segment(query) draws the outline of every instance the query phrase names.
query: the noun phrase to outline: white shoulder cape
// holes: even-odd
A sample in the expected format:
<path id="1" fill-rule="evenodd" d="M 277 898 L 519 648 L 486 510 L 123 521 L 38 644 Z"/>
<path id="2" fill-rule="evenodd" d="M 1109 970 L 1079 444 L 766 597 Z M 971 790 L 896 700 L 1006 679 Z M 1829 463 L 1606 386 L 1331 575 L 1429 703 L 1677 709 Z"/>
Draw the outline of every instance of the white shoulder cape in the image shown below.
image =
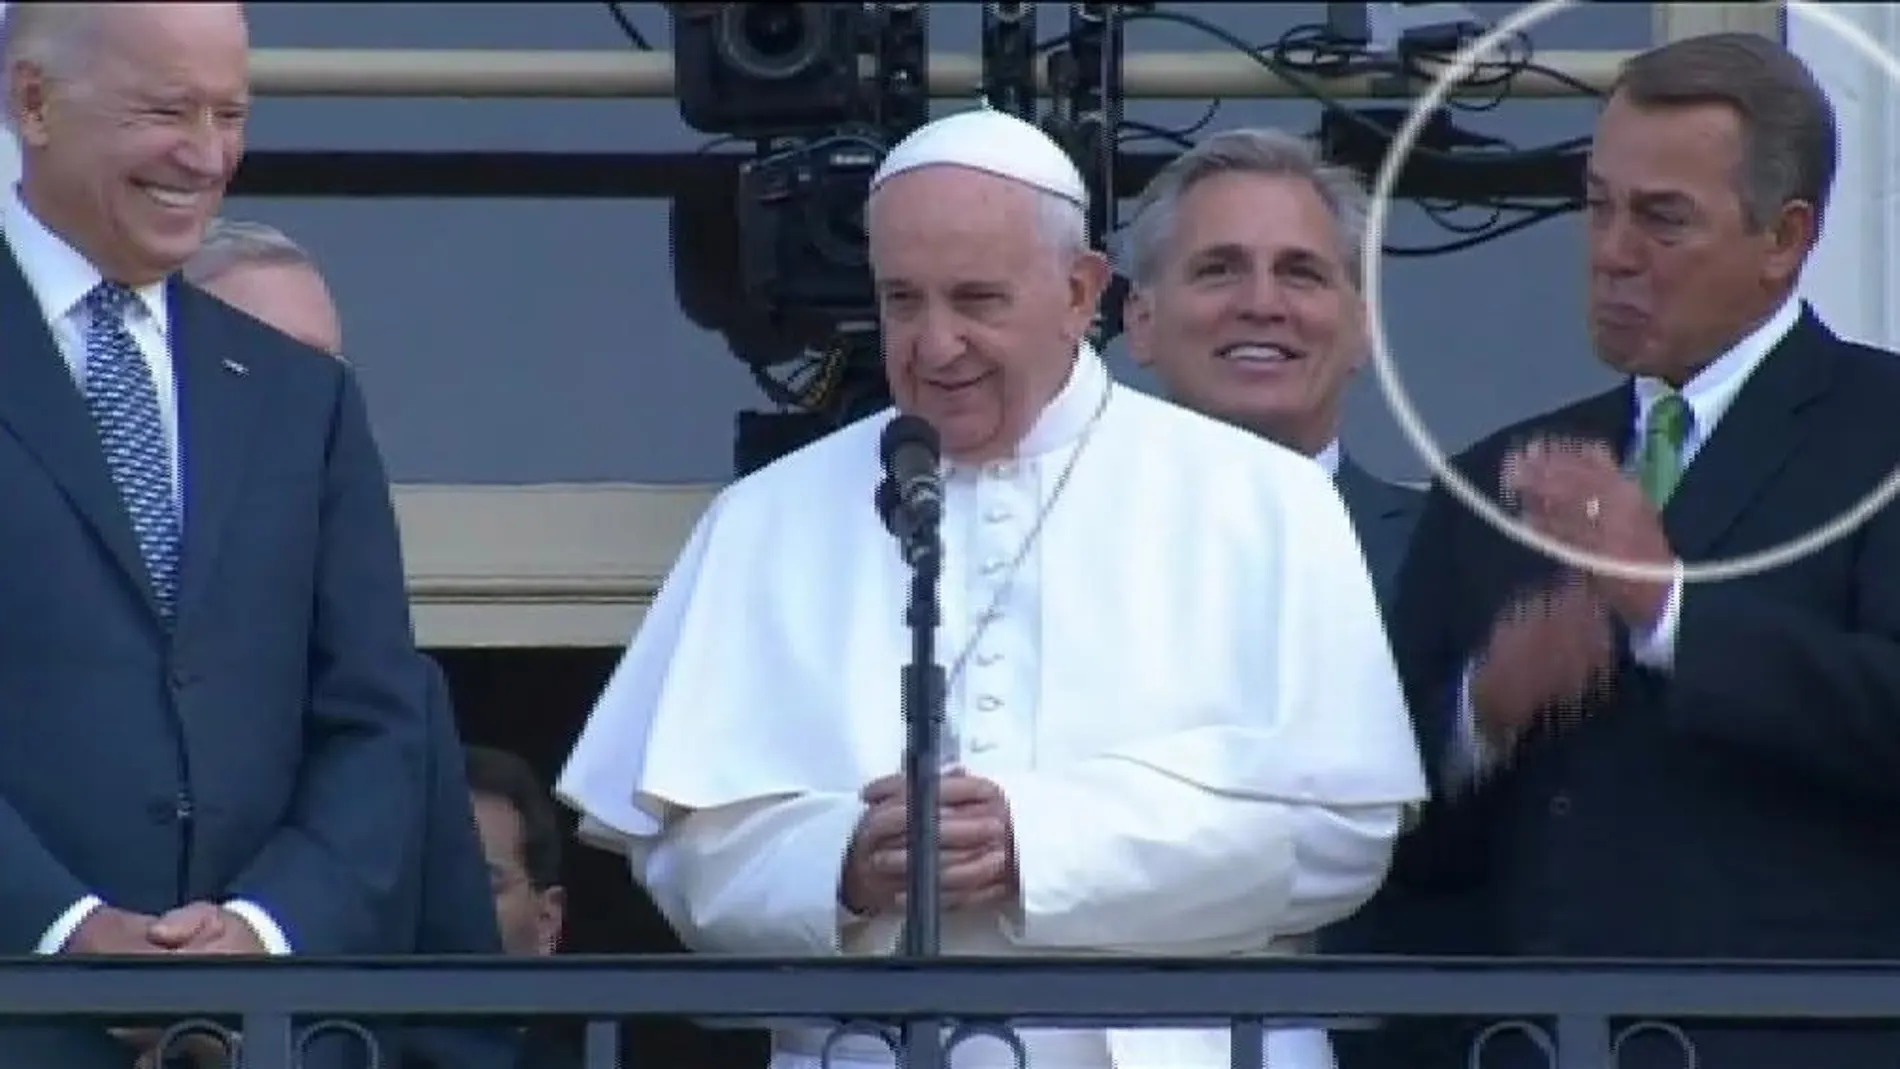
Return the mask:
<path id="1" fill-rule="evenodd" d="M 1037 715 L 1038 763 L 1092 757 L 1125 758 L 1234 796 L 1334 806 L 1416 803 L 1427 793 L 1369 576 L 1345 510 L 1326 473 L 1310 459 L 1119 385 L 1040 538 L 1042 694 Z M 874 509 L 879 437 L 889 411 L 851 425 L 727 488 L 703 516 L 597 704 L 556 788 L 583 815 L 582 836 L 623 850 L 659 835 L 677 813 L 782 795 L 858 791 L 867 781 L 899 770 L 904 741 L 898 674 L 909 653 L 903 618 L 908 572 Z M 937 645 L 940 664 L 952 660 L 964 633 L 947 622 Z M 950 540 L 945 576 L 958 574 L 957 546 Z"/>

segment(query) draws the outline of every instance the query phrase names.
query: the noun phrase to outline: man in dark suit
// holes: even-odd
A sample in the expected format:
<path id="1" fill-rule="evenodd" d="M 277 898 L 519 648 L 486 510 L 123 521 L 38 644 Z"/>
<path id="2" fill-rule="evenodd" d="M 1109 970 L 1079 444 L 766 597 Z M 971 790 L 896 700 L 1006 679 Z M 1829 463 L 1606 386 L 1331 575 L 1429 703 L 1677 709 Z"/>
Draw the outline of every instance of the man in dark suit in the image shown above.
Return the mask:
<path id="1" fill-rule="evenodd" d="M 394 948 L 424 955 L 501 954 L 502 945 L 483 847 L 478 835 L 454 710 L 446 678 L 434 660 L 424 657 L 428 681 L 428 782 L 422 846 L 412 865 L 411 886 L 391 937 Z M 242 312 L 340 360 L 343 348 L 339 315 L 325 280 L 311 255 L 283 232 L 264 224 L 218 218 L 207 230 L 200 248 L 181 270 L 186 280 Z M 417 1029 L 399 1040 L 418 1065 L 472 1069 L 513 1064 L 511 1036 L 476 1029 Z"/>
<path id="2" fill-rule="evenodd" d="M 1235 129 L 1208 137 L 1165 167 L 1144 191 L 1130 223 L 1125 267 L 1132 283 L 1124 317 L 1131 355 L 1155 372 L 1171 401 L 1235 424 L 1315 459 L 1332 473 L 1352 518 L 1383 606 L 1387 603 L 1422 496 L 1416 491 L 1377 479 L 1341 452 L 1339 437 L 1345 388 L 1369 357 L 1359 258 L 1368 194 L 1355 173 L 1327 163 L 1309 141 L 1273 129 Z"/>
<path id="3" fill-rule="evenodd" d="M 385 952 L 420 825 L 425 684 L 410 628 L 390 492 L 355 383 L 344 366 L 236 312 L 172 276 L 195 249 L 242 151 L 248 43 L 241 8 L 224 4 L 29 5 L 9 10 L 3 50 L 10 119 L 22 143 L 23 180 L 0 194 L 0 428 L 0 483 L 8 489 L 0 552 L 0 702 L 9 712 L 0 770 L 0 954 L 336 954 Z M 0 1064 L 28 1069 L 126 1066 L 138 1048 L 91 1027 L 51 1026 L 0 1031 Z"/>
<path id="4" fill-rule="evenodd" d="M 1138 362 L 1154 370 L 1172 401 L 1233 423 L 1308 455 L 1329 469 L 1348 510 L 1384 613 L 1390 616 L 1394 590 L 1423 496 L 1419 491 L 1376 478 L 1342 452 L 1339 437 L 1345 389 L 1369 356 L 1360 257 L 1369 195 L 1354 172 L 1329 164 L 1311 142 L 1276 129 L 1234 129 L 1206 138 L 1160 171 L 1139 200 L 1129 231 L 1127 264 L 1132 283 L 1125 318 L 1130 350 Z M 1320 933 L 1320 949 L 1337 954 L 1422 950 L 1436 933 L 1467 923 L 1455 898 L 1414 896 L 1388 885 L 1357 913 Z M 1334 1036 L 1335 1056 L 1348 1069 L 1404 1066 L 1404 1061 L 1371 1061 L 1384 1041 L 1341 1032 Z"/>
<path id="5" fill-rule="evenodd" d="M 1900 462 L 1900 358 L 1839 339 L 1795 296 L 1799 273 L 1820 229 L 1838 156 L 1832 108 L 1809 71 L 1778 42 L 1730 33 L 1673 42 L 1629 62 L 1600 118 L 1588 168 L 1589 328 L 1598 357 L 1630 378 L 1616 389 L 1502 431 L 1454 462 L 1478 492 L 1512 503 L 1529 526 L 1561 544 L 1650 570 L 1641 575 L 1582 571 L 1503 535 L 1441 486 L 1431 492 L 1402 582 L 1395 645 L 1442 795 L 1399 858 L 1395 879 L 1462 882 L 1476 889 L 1492 923 L 1467 949 L 1503 955 L 1701 959 L 1900 959 L 1900 826 L 1892 818 L 1900 758 L 1900 511 L 1883 506 L 1847 536 L 1722 582 L 1685 580 L 1683 566 L 1760 554 L 1817 530 L 1859 504 Z M 1858 1068 L 1900 1064 L 1900 1033 L 1792 1031 L 1766 1024 L 1729 1031 L 1690 1027 L 1698 1064 L 1727 1069 Z M 1618 1065 L 1638 1069 L 1686 1064 L 1670 1034 L 1630 1032 Z M 1483 1067 L 1547 1064 L 1516 1040 L 1485 1045 Z M 1465 1042 L 1455 1042 L 1443 1065 L 1465 1065 Z"/>

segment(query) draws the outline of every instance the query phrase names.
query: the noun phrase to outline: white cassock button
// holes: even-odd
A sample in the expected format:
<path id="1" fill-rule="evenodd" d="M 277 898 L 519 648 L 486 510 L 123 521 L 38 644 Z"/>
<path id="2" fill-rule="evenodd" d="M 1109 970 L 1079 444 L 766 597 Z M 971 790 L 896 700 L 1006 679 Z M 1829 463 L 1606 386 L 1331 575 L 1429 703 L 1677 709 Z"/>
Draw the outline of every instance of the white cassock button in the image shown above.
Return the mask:
<path id="1" fill-rule="evenodd" d="M 993 696 L 986 695 L 979 698 L 978 705 L 981 710 L 986 711 L 994 711 L 1001 706 L 1000 700 Z"/>
<path id="2" fill-rule="evenodd" d="M 1007 520 L 1011 517 L 1011 513 L 1007 509 L 1001 508 L 992 508 L 985 515 L 986 521 L 993 524 L 1002 522 Z"/>
<path id="3" fill-rule="evenodd" d="M 983 666 L 993 665 L 1002 659 L 1002 655 L 999 653 L 987 651 L 978 655 L 977 660 L 978 664 Z"/>
<path id="4" fill-rule="evenodd" d="M 1001 558 L 993 558 L 983 563 L 981 570 L 986 575 L 993 575 L 1002 571 L 1008 562 Z"/>

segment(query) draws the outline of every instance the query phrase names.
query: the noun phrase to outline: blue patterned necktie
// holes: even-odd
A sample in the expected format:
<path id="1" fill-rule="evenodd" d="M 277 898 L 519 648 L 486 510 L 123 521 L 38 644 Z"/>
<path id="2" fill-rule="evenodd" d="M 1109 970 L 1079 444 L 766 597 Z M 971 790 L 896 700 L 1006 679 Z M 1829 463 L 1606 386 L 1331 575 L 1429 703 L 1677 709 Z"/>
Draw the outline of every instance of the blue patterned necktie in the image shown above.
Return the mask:
<path id="1" fill-rule="evenodd" d="M 125 323 L 124 314 L 137 297 L 123 285 L 105 280 L 83 299 L 89 315 L 86 337 L 86 395 L 110 471 L 125 504 L 162 614 L 168 622 L 173 614 L 181 541 L 180 518 L 173 491 L 170 454 L 160 415 L 157 391 L 149 366 Z"/>

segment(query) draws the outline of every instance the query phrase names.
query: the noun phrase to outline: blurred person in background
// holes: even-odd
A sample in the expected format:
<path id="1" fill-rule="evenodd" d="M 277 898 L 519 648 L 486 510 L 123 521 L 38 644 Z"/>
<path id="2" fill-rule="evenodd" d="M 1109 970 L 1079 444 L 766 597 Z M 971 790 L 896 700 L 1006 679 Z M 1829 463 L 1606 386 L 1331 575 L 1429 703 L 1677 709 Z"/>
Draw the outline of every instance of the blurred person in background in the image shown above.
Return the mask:
<path id="1" fill-rule="evenodd" d="M 550 956 L 558 952 L 564 922 L 566 893 L 560 882 L 564 832 L 553 798 L 526 761 L 511 752 L 473 745 L 467 749 L 467 777 L 505 952 L 516 956 Z M 523 1029 L 518 1069 L 579 1069 L 582 1051 L 565 1029 L 540 1022 Z"/>
<path id="2" fill-rule="evenodd" d="M 335 303 L 320 270 L 308 252 L 277 229 L 258 222 L 236 221 L 219 217 L 207 228 L 201 247 L 182 269 L 186 279 L 229 305 L 314 348 L 340 358 L 342 354 L 341 323 Z"/>

